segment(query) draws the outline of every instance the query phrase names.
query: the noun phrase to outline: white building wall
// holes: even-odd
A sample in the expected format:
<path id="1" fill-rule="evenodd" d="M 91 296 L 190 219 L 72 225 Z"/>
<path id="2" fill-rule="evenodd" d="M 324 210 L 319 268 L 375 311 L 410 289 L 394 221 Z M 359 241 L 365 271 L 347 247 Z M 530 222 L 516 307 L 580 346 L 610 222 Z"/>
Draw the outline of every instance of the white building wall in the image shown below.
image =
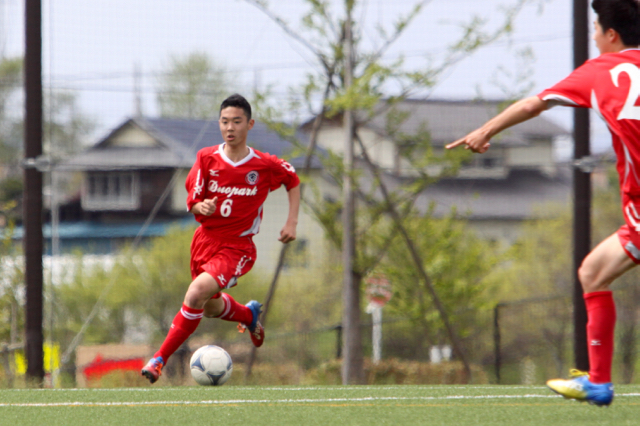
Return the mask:
<path id="1" fill-rule="evenodd" d="M 269 272 L 274 271 L 283 245 L 278 239 L 281 231 L 287 219 L 289 210 L 288 197 L 286 188 L 282 187 L 270 194 L 264 206 L 263 219 L 259 234 L 253 238 L 256 245 L 258 254 L 254 269 L 259 268 Z M 303 201 L 300 209 L 297 230 L 297 240 L 306 240 L 306 254 L 309 268 L 321 268 L 325 259 L 327 245 L 325 241 L 323 228 L 317 222 Z M 311 178 L 322 187 L 326 185 L 317 172 L 313 173 Z M 312 190 L 308 184 L 303 196 L 307 197 L 311 196 Z"/>

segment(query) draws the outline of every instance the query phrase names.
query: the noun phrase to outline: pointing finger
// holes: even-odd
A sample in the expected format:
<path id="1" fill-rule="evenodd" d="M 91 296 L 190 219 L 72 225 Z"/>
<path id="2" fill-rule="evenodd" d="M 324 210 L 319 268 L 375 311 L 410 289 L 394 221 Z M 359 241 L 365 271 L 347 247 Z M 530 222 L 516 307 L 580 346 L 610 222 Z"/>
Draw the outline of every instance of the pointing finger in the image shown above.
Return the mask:
<path id="1" fill-rule="evenodd" d="M 465 138 L 462 138 L 445 146 L 446 149 L 452 149 L 458 146 L 462 145 L 466 143 Z"/>

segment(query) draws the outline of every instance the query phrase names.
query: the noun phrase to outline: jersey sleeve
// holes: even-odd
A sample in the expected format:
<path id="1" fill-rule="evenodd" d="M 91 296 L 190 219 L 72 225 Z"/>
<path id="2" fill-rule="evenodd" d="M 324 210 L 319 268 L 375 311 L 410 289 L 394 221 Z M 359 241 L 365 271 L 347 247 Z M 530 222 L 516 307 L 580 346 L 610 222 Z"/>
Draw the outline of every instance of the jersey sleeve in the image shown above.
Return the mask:
<path id="1" fill-rule="evenodd" d="M 594 84 L 594 79 L 596 75 L 592 62 L 588 61 L 580 67 L 576 69 L 567 77 L 550 88 L 543 91 L 537 95 L 542 101 L 551 101 L 553 105 L 560 105 L 578 107 L 591 108 L 591 94 Z"/>
<path id="2" fill-rule="evenodd" d="M 271 157 L 272 178 L 270 185 L 270 190 L 273 191 L 284 185 L 287 191 L 299 185 L 300 181 L 293 166 L 287 162 L 273 155 Z"/>
<path id="3" fill-rule="evenodd" d="M 196 160 L 189 173 L 186 180 L 185 185 L 188 194 L 186 202 L 187 207 L 187 211 L 191 211 L 192 208 L 196 203 L 204 201 L 204 197 L 205 193 L 204 189 L 205 181 L 205 176 L 202 167 L 202 152 L 200 151 L 197 155 Z"/>

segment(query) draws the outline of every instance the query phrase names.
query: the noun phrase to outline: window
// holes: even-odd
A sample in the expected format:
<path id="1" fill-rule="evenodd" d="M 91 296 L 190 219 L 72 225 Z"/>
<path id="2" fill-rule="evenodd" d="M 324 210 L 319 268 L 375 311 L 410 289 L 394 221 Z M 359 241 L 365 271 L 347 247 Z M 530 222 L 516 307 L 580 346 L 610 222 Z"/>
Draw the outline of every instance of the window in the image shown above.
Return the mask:
<path id="1" fill-rule="evenodd" d="M 83 209 L 91 211 L 102 210 L 134 210 L 139 208 L 140 194 L 138 176 L 133 172 L 103 172 L 101 173 L 89 173 L 86 177 L 83 193 L 82 202 Z"/>
<path id="2" fill-rule="evenodd" d="M 497 153 L 493 155 L 482 154 L 484 155 L 474 155 L 470 160 L 464 167 L 473 168 L 490 169 L 503 166 L 503 158 Z"/>

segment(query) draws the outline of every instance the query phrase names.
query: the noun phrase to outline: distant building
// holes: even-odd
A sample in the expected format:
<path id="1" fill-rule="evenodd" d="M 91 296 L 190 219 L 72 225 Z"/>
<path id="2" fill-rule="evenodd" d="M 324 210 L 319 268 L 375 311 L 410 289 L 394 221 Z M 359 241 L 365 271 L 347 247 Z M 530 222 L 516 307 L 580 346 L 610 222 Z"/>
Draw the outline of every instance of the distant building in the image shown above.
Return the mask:
<path id="1" fill-rule="evenodd" d="M 90 148 L 58 165 L 57 172 L 78 173 L 83 184 L 75 197 L 61 206 L 61 222 L 57 229 L 62 253 L 78 247 L 87 253 L 112 253 L 137 236 L 144 239 L 165 234 L 169 225 L 196 226 L 195 220 L 186 210 L 185 179 L 199 149 L 222 143 L 217 121 L 156 118 L 132 118 L 126 120 Z M 488 154 L 473 156 L 456 177 L 441 180 L 427 188 L 415 204 L 424 211 L 434 202 L 436 215 L 445 215 L 454 207 L 480 234 L 492 239 L 510 242 L 517 238 L 522 222 L 549 214 L 542 208 L 546 203 L 565 204 L 571 200 L 570 169 L 554 160 L 554 143 L 559 138 L 568 138 L 568 132 L 541 116 L 516 126 L 494 139 Z M 479 126 L 497 113 L 502 104 L 498 102 L 407 100 L 365 122 L 359 129 L 359 136 L 373 159 L 384 171 L 385 182 L 392 189 L 418 174 L 401 155 L 414 133 L 428 132 L 434 152 L 442 152 L 445 145 Z M 260 233 L 255 239 L 258 249 L 258 267 L 272 268 L 277 261 L 281 246 L 277 239 L 286 218 L 288 205 L 286 191 L 280 189 L 269 196 Z M 321 265 L 330 246 L 321 227 L 303 206 L 298 227 L 298 241 L 293 245 L 300 255 L 296 257 L 298 266 Z M 291 145 L 258 121 L 249 135 L 248 144 L 261 151 L 285 157 L 291 152 Z M 342 123 L 339 119 L 326 120 L 318 135 L 318 146 L 321 154 L 331 150 L 341 155 L 344 141 Z M 310 177 L 322 197 L 335 199 L 341 196 L 339 187 L 324 175 L 320 160 L 313 158 Z M 407 117 L 396 129 L 403 135 L 402 142 L 395 141 L 387 132 L 387 118 L 390 111 Z M 298 155 L 288 160 L 300 171 L 304 159 Z M 301 127 L 301 139 L 307 139 L 310 126 L 309 122 Z M 53 232 L 48 223 L 45 227 L 45 236 L 49 242 Z M 152 213 L 155 219 L 146 227 L 142 225 Z M 15 237 L 20 238 L 22 230 L 18 228 Z M 361 153 L 356 149 L 356 162 Z"/>
<path id="2" fill-rule="evenodd" d="M 87 252 L 110 253 L 135 238 L 143 229 L 143 224 L 153 212 L 154 218 L 141 237 L 145 238 L 163 235 L 169 226 L 188 225 L 195 227 L 197 223 L 186 209 L 186 177 L 196 158 L 197 151 L 205 147 L 220 144 L 222 140 L 217 121 L 158 118 L 132 118 L 126 120 L 92 147 L 58 165 L 57 171 L 79 173 L 83 179 L 78 202 L 80 211 L 73 220 L 62 221 L 57 229 L 63 252 L 79 247 Z M 255 239 L 259 254 L 258 265 L 271 265 L 277 260 L 281 244 L 277 240 L 280 230 L 285 223 L 288 207 L 286 191 L 282 188 L 268 197 L 260 233 Z M 292 145 L 257 121 L 248 136 L 248 144 L 258 150 L 287 158 Z M 297 248 L 310 253 L 314 249 L 313 242 L 323 240 L 320 227 L 309 217 L 303 214 L 300 219 Z M 299 157 L 288 159 L 294 167 L 301 168 L 304 160 Z M 319 174 L 320 161 L 313 159 L 311 175 Z M 44 236 L 51 237 L 50 226 L 46 226 Z M 309 233 L 319 233 L 319 237 L 309 235 Z"/>
<path id="3" fill-rule="evenodd" d="M 479 234 L 492 239 L 514 242 L 523 221 L 544 216 L 542 206 L 547 203 L 566 204 L 571 200 L 571 175 L 567 164 L 561 164 L 554 157 L 554 144 L 571 136 L 568 132 L 547 119 L 543 115 L 510 128 L 492 140 L 492 146 L 487 153 L 473 156 L 470 162 L 463 165 L 456 177 L 441 180 L 426 189 L 416 204 L 425 211 L 432 202 L 436 202 L 436 213 L 442 215 L 455 206 L 459 214 L 466 217 Z M 465 101 L 405 100 L 388 109 L 382 104 L 377 108 L 381 113 L 370 119 L 360 114 L 356 117 L 362 124 L 358 134 L 373 161 L 384 170 L 387 184 L 392 188 L 418 174 L 401 155 L 411 142 L 410 136 L 425 131 L 429 133 L 434 154 L 443 153 L 445 145 L 458 139 L 480 126 L 508 105 L 497 101 Z M 344 135 L 340 118 L 329 120 L 319 133 L 318 144 L 325 149 L 339 153 L 343 153 Z M 403 135 L 403 142 L 394 141 L 387 130 L 391 112 L 394 117 L 403 116 L 407 118 L 397 127 L 396 133 Z M 356 144 L 355 155 L 359 158 L 361 151 Z M 302 127 L 308 132 L 311 125 L 310 121 Z M 432 173 L 437 174 L 437 167 L 433 167 Z"/>

